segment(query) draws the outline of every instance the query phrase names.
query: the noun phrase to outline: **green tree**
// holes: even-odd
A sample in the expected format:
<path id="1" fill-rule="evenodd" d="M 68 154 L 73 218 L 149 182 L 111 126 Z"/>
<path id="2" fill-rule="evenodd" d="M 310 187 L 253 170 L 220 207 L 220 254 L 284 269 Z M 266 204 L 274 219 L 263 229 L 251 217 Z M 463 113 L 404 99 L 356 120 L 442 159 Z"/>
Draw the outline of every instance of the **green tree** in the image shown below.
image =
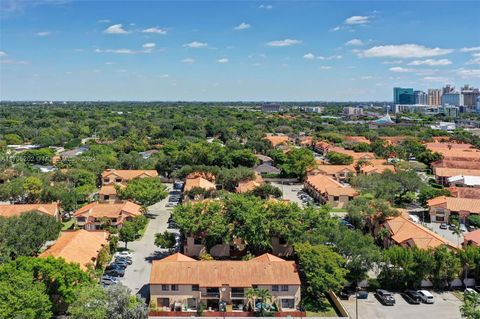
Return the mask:
<path id="1" fill-rule="evenodd" d="M 267 183 L 265 183 L 254 188 L 250 193 L 255 196 L 257 196 L 263 199 L 267 199 L 272 197 L 275 198 L 281 198 L 282 196 L 282 191 L 277 187 Z"/>
<path id="2" fill-rule="evenodd" d="M 326 157 L 330 164 L 335 165 L 349 165 L 353 163 L 353 157 L 349 155 L 336 152 L 332 152 L 334 151 L 327 153 Z"/>
<path id="3" fill-rule="evenodd" d="M 163 232 L 165 233 L 159 233 L 155 234 L 155 245 L 162 248 L 167 249 L 171 249 L 175 247 L 176 241 L 175 234 L 167 231 Z"/>
<path id="4" fill-rule="evenodd" d="M 287 157 L 285 163 L 281 167 L 284 173 L 288 176 L 296 177 L 301 180 L 305 179 L 308 170 L 316 167 L 316 163 L 315 158 L 313 154 L 309 149 L 303 148 L 294 148 L 287 153 Z"/>
<path id="5" fill-rule="evenodd" d="M 98 285 L 85 285 L 77 289 L 75 293 L 75 299 L 70 305 L 68 309 L 68 313 L 72 319 L 105 319 L 107 315 L 107 295 L 104 290 Z"/>
<path id="6" fill-rule="evenodd" d="M 137 295 L 133 295 L 130 289 L 120 284 L 116 284 L 109 287 L 106 292 L 107 292 L 108 301 L 107 302 L 107 319 L 148 319 L 148 308 L 144 300 Z"/>
<path id="7" fill-rule="evenodd" d="M 135 240 L 137 236 L 137 232 L 133 223 L 134 222 L 129 221 L 125 221 L 119 232 L 119 239 L 124 242 L 125 246 L 126 249 L 129 241 L 130 242 L 131 242 Z"/>
<path id="8" fill-rule="evenodd" d="M 432 270 L 433 276 L 433 282 L 435 286 L 439 289 L 445 289 L 445 287 L 449 286 L 451 281 L 458 277 L 461 270 L 461 265 L 459 257 L 455 253 L 450 251 L 447 247 L 441 246 L 434 251 L 435 264 Z"/>
<path id="9" fill-rule="evenodd" d="M 306 285 L 306 292 L 318 299 L 323 298 L 325 293 L 329 290 L 337 291 L 342 288 L 346 281 L 345 278 L 347 271 L 344 267 L 345 261 L 342 256 L 336 253 L 326 246 L 322 245 L 313 245 L 306 243 L 295 244 L 295 251 L 299 259 L 299 263 L 304 270 L 307 282 Z"/>
<path id="10" fill-rule="evenodd" d="M 162 184 L 159 178 L 155 177 L 147 178 L 140 178 L 130 181 L 125 189 L 118 189 L 117 191 L 120 198 L 134 201 L 138 203 L 143 206 L 149 206 L 154 204 L 158 202 L 167 197 L 168 194 L 165 185 Z"/>
<path id="11" fill-rule="evenodd" d="M 464 303 L 460 308 L 460 312 L 461 310 L 462 317 L 469 319 L 479 319 L 480 317 L 480 295 L 479 293 L 469 292 L 465 292 L 464 295 Z"/>

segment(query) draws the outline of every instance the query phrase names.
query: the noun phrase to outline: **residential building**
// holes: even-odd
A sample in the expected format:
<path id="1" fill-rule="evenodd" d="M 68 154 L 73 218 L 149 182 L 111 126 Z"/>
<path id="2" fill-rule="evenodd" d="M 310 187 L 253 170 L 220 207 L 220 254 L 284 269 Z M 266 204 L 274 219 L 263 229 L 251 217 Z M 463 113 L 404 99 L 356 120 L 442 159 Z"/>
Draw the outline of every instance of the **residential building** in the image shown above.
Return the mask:
<path id="1" fill-rule="evenodd" d="M 382 173 L 386 171 L 396 172 L 395 166 L 390 164 L 388 164 L 383 160 L 382 160 L 378 162 L 374 160 L 368 162 L 360 167 L 360 173 L 364 174 L 365 175 L 370 175 L 374 173 Z"/>
<path id="2" fill-rule="evenodd" d="M 255 154 L 255 155 L 262 165 L 263 164 L 268 164 L 272 165 L 273 163 L 273 159 L 270 157 L 265 155 L 259 154 Z"/>
<path id="3" fill-rule="evenodd" d="M 363 115 L 363 108 L 359 107 L 344 107 L 343 110 L 343 114 L 347 116 L 356 116 Z"/>
<path id="4" fill-rule="evenodd" d="M 87 271 L 90 265 L 95 267 L 97 262 L 100 251 L 106 247 L 107 248 L 109 234 L 105 231 L 89 231 L 81 229 L 82 230 L 68 231 L 63 231 L 53 245 L 47 248 L 44 252 L 39 255 L 39 258 L 46 258 L 51 256 L 57 258 L 63 258 L 66 262 L 79 264 L 81 269 Z"/>
<path id="5" fill-rule="evenodd" d="M 137 217 L 142 215 L 142 207 L 130 201 L 125 201 L 123 202 L 93 202 L 82 207 L 75 212 L 73 216 L 75 218 L 76 226 L 88 230 L 95 230 L 99 228 L 103 222 L 107 220 L 113 226 L 120 228 L 123 224 L 124 221 L 130 221 Z"/>
<path id="6" fill-rule="evenodd" d="M 447 189 L 449 190 L 452 197 L 465 198 L 475 198 L 480 199 L 480 188 L 466 187 L 460 187 L 452 186 Z"/>
<path id="7" fill-rule="evenodd" d="M 259 174 L 263 176 L 268 175 L 276 175 L 281 173 L 281 170 L 278 168 L 272 165 L 273 164 L 263 163 L 265 164 L 261 164 L 254 167 L 254 171 Z"/>
<path id="8" fill-rule="evenodd" d="M 60 154 L 61 160 L 68 160 L 73 158 L 82 154 L 89 149 L 88 148 L 87 146 L 80 146 L 82 147 L 78 147 L 71 150 L 65 151 Z"/>
<path id="9" fill-rule="evenodd" d="M 117 191 L 115 185 L 111 184 L 112 185 L 103 185 L 100 189 L 98 193 L 98 200 L 104 202 L 113 202 L 117 200 L 118 200 Z M 123 188 L 127 187 L 123 184 L 119 184 L 117 187 Z"/>
<path id="10" fill-rule="evenodd" d="M 273 147 L 278 147 L 278 146 L 287 144 L 290 142 L 290 138 L 286 135 L 267 135 L 265 138 L 265 140 L 269 141 Z"/>
<path id="11" fill-rule="evenodd" d="M 461 93 L 463 97 L 463 102 L 467 112 L 475 112 L 475 111 L 477 104 L 477 100 L 480 96 L 480 90 L 477 88 L 470 87 L 469 85 L 465 85 L 465 86 L 461 88 Z"/>
<path id="12" fill-rule="evenodd" d="M 450 93 L 444 93 L 441 98 L 442 105 L 451 105 L 459 107 L 464 106 L 464 101 L 463 96 L 461 93 L 457 92 L 452 92 Z"/>
<path id="13" fill-rule="evenodd" d="M 107 169 L 102 174 L 102 185 L 117 184 L 124 184 L 132 180 L 137 178 L 154 177 L 158 177 L 158 172 L 155 170 L 125 170 Z"/>
<path id="14" fill-rule="evenodd" d="M 441 167 L 433 167 L 433 172 L 435 176 L 436 180 L 437 183 L 440 184 L 444 185 L 448 185 L 449 183 L 448 179 L 454 176 L 462 175 L 473 176 L 479 176 L 480 178 L 480 169 L 467 169 L 461 168 Z"/>
<path id="15" fill-rule="evenodd" d="M 428 96 L 425 92 L 416 90 L 418 91 L 416 91 L 413 92 L 414 98 L 414 104 L 428 105 Z"/>
<path id="16" fill-rule="evenodd" d="M 432 107 L 428 105 L 424 104 L 395 104 L 394 107 L 394 112 L 395 114 L 400 113 L 427 113 L 429 109 L 433 108 Z"/>
<path id="17" fill-rule="evenodd" d="M 479 113 L 480 115 L 480 97 L 477 97 L 477 100 L 476 113 Z"/>
<path id="18" fill-rule="evenodd" d="M 262 111 L 266 113 L 273 113 L 280 112 L 281 108 L 282 107 L 278 104 L 274 103 L 267 103 L 262 105 Z"/>
<path id="19" fill-rule="evenodd" d="M 385 242 L 386 246 L 398 245 L 405 247 L 416 247 L 420 249 L 432 249 L 444 245 L 450 248 L 457 248 L 454 244 L 450 242 L 436 233 L 423 226 L 412 221 L 408 213 L 402 212 L 399 216 L 387 218 L 387 220 L 383 223 L 382 227 L 388 231 L 389 235 Z"/>
<path id="20" fill-rule="evenodd" d="M 355 152 L 352 150 L 345 150 L 347 149 L 340 147 L 332 146 L 327 149 L 327 153 L 329 152 L 333 152 L 340 153 L 346 155 L 352 156 L 354 160 L 361 160 L 359 159 L 366 160 L 370 160 L 375 159 L 375 154 L 370 152 Z"/>
<path id="21" fill-rule="evenodd" d="M 429 208 L 431 221 L 434 222 L 448 222 L 451 215 L 458 215 L 463 221 L 471 214 L 480 214 L 480 198 L 461 198 L 453 197 L 439 196 L 428 201 L 427 204 Z"/>
<path id="22" fill-rule="evenodd" d="M 451 93 L 455 92 L 455 87 L 450 85 L 451 84 L 447 84 L 446 86 L 442 88 L 442 95 L 445 94 Z"/>
<path id="23" fill-rule="evenodd" d="M 342 208 L 350 201 L 355 197 L 359 195 L 355 189 L 350 187 L 344 186 L 330 177 L 320 174 L 308 176 L 304 184 L 304 186 L 308 193 L 314 198 L 320 202 L 329 204 L 332 208 Z"/>
<path id="24" fill-rule="evenodd" d="M 236 188 L 236 192 L 239 193 L 246 193 L 253 190 L 257 187 L 262 185 L 265 183 L 261 175 L 257 173 L 255 174 L 255 178 L 254 180 L 244 181 L 239 182 L 237 187 Z"/>
<path id="25" fill-rule="evenodd" d="M 457 175 L 451 177 L 447 180 L 449 185 L 451 186 L 460 187 L 469 187 L 480 188 L 480 176 L 469 176 Z"/>
<path id="26" fill-rule="evenodd" d="M 315 113 L 319 114 L 324 112 L 325 111 L 325 107 L 322 107 L 318 106 L 316 107 L 301 107 L 300 109 L 305 112 L 310 113 Z"/>
<path id="27" fill-rule="evenodd" d="M 221 302 L 226 303 L 226 311 L 243 311 L 247 306 L 246 290 L 250 288 L 268 289 L 280 311 L 295 311 L 299 306 L 301 299 L 300 289 L 301 283 L 295 261 L 287 261 L 269 254 L 265 254 L 247 261 L 198 261 L 178 253 L 159 260 L 153 260 L 150 277 L 150 300 L 154 302 L 159 310 L 168 311 L 196 311 L 201 303 L 208 310 L 219 310 Z"/>
<path id="28" fill-rule="evenodd" d="M 56 220 L 61 221 L 61 216 L 59 207 L 59 203 L 51 203 L 47 204 L 0 204 L 0 217 L 6 217 L 19 216 L 25 213 L 30 212 L 36 212 L 50 216 L 55 218 Z"/>
<path id="29" fill-rule="evenodd" d="M 427 104 L 431 106 L 436 106 L 441 105 L 441 100 L 442 90 L 440 89 L 429 89 L 428 92 L 428 102 Z"/>
<path id="30" fill-rule="evenodd" d="M 464 247 L 468 245 L 471 245 L 479 247 L 480 245 L 480 229 L 464 234 L 464 244 L 463 242 Z"/>
<path id="31" fill-rule="evenodd" d="M 185 181 L 184 187 L 184 191 L 185 193 L 190 191 L 195 188 L 200 188 L 208 191 L 209 190 L 215 190 L 216 186 L 214 182 L 216 178 L 212 175 L 208 173 L 203 173 L 197 172 L 199 173 L 193 173 L 188 176 L 187 177 Z"/>
<path id="32" fill-rule="evenodd" d="M 415 104 L 414 101 L 414 93 L 413 88 L 405 88 L 395 87 L 393 90 L 394 104 Z"/>
<path id="33" fill-rule="evenodd" d="M 355 175 L 356 175 L 356 171 L 354 165 L 333 165 L 321 164 L 317 164 L 317 166 L 316 171 L 321 174 L 324 175 L 328 176 L 335 180 L 340 181 L 346 181 L 350 176 Z"/>

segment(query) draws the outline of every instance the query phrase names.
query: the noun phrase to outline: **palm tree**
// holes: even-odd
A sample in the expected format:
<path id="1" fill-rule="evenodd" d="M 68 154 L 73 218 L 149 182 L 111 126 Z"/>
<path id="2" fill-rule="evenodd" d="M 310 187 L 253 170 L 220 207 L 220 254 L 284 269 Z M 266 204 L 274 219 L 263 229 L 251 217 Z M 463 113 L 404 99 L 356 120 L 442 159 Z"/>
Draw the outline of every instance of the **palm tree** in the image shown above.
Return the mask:
<path id="1" fill-rule="evenodd" d="M 245 291 L 245 296 L 247 299 L 247 308 L 250 306 L 251 309 L 255 309 L 255 301 L 257 297 L 257 290 L 254 288 L 250 288 Z"/>
<path id="2" fill-rule="evenodd" d="M 257 297 L 261 302 L 260 312 L 263 317 L 264 309 L 264 305 L 267 301 L 271 301 L 272 297 L 272 296 L 269 290 L 265 289 L 261 288 L 263 289 L 257 289 Z"/>
<path id="3" fill-rule="evenodd" d="M 457 221 L 453 221 L 453 223 L 455 226 L 456 227 L 452 230 L 452 234 L 453 234 L 457 236 L 457 246 L 461 245 L 460 244 L 460 236 L 462 233 L 462 232 L 460 228 L 460 223 Z"/>

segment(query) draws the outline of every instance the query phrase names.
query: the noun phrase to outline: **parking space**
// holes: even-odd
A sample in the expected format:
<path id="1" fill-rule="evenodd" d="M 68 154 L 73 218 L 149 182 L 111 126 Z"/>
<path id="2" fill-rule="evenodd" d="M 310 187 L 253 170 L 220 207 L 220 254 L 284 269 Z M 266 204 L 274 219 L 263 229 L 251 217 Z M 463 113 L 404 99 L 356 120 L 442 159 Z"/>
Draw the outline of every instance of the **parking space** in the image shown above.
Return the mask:
<path id="1" fill-rule="evenodd" d="M 283 199 L 296 203 L 301 206 L 303 206 L 301 199 L 297 196 L 297 192 L 301 191 L 303 188 L 303 184 L 299 183 L 291 184 L 286 184 L 274 182 L 270 184 L 277 187 L 282 191 L 283 195 Z"/>
<path id="2" fill-rule="evenodd" d="M 452 230 L 448 229 L 441 229 L 440 227 L 441 223 L 425 223 L 425 226 L 432 230 L 444 238 L 456 245 L 459 244 L 463 243 L 463 234 L 460 234 L 460 236 L 456 236 L 458 235 L 452 233 Z"/>
<path id="3" fill-rule="evenodd" d="M 452 293 L 446 292 L 444 293 L 433 293 L 435 301 L 434 304 L 408 304 L 400 294 L 396 293 L 394 295 L 396 302 L 394 306 L 385 306 L 380 303 L 373 293 L 369 293 L 368 299 L 358 299 L 358 319 L 373 319 L 371 318 L 384 319 L 430 318 L 441 319 L 460 319 L 461 316 L 459 308 L 462 304 Z M 340 300 L 349 313 L 351 318 L 356 318 L 356 304 L 355 297 L 351 296 L 348 300 Z"/>

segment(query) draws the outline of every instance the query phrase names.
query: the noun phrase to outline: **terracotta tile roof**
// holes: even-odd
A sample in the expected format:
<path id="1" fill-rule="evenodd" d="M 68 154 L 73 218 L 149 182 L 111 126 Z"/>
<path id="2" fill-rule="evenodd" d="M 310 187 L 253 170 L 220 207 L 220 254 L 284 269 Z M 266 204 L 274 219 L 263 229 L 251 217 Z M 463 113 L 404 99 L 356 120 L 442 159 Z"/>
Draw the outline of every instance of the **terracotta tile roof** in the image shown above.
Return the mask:
<path id="1" fill-rule="evenodd" d="M 165 261 L 196 261 L 196 260 L 192 258 L 187 256 L 180 253 L 176 253 L 172 255 L 170 255 L 160 260 Z"/>
<path id="2" fill-rule="evenodd" d="M 469 232 L 464 235 L 464 242 L 467 243 L 471 242 L 473 244 L 477 246 L 480 246 L 480 229 L 472 232 Z"/>
<path id="3" fill-rule="evenodd" d="M 282 144 L 288 143 L 290 139 L 288 136 L 284 135 L 279 135 L 281 136 L 275 135 L 269 135 L 264 138 L 271 143 L 273 147 L 275 147 Z"/>
<path id="4" fill-rule="evenodd" d="M 362 166 L 360 170 L 361 172 L 366 174 L 375 173 L 381 173 L 388 170 L 389 171 L 395 172 L 396 170 L 394 165 L 386 164 L 379 164 L 381 165 L 375 164 L 371 164 L 373 165 L 366 165 Z"/>
<path id="5" fill-rule="evenodd" d="M 78 230 L 74 231 L 63 231 L 57 241 L 45 251 L 38 256 L 41 258 L 45 258 L 49 256 L 52 256 L 56 258 L 64 258 L 66 262 L 78 263 L 83 270 L 87 270 L 87 265 L 91 263 L 95 264 L 95 260 L 97 259 L 99 251 L 108 243 L 108 232 L 104 231 L 95 231 Z"/>
<path id="6" fill-rule="evenodd" d="M 399 216 L 390 218 L 385 221 L 384 227 L 390 231 L 391 239 L 398 244 L 406 244 L 413 245 L 421 249 L 435 248 L 441 245 L 446 245 L 450 247 L 456 247 L 455 245 L 434 232 L 412 221 L 403 214 Z"/>
<path id="7" fill-rule="evenodd" d="M 206 179 L 202 177 L 197 177 L 195 178 L 187 178 L 185 182 L 184 188 L 184 192 L 187 192 L 194 188 L 198 188 L 196 187 L 202 188 L 206 190 L 212 190 L 216 189 L 216 188 L 215 184 Z"/>
<path id="8" fill-rule="evenodd" d="M 459 175 L 474 176 L 480 176 L 480 169 L 476 170 L 477 169 L 469 169 L 457 168 L 439 167 L 435 167 L 433 168 L 435 176 L 446 177 L 450 177 Z"/>
<path id="9" fill-rule="evenodd" d="M 354 160 L 363 159 L 375 159 L 375 154 L 370 152 L 355 152 L 351 150 L 347 150 L 341 147 L 332 146 L 334 147 L 328 147 L 328 152 L 335 152 L 343 154 L 353 156 Z"/>
<path id="10" fill-rule="evenodd" d="M 441 206 L 451 211 L 456 212 L 467 212 L 476 214 L 480 214 L 480 198 L 462 198 L 452 197 L 441 196 L 428 200 L 426 204 L 430 207 Z"/>
<path id="11" fill-rule="evenodd" d="M 345 136 L 345 140 L 346 142 L 357 143 L 362 143 L 371 144 L 371 141 L 366 138 L 367 137 L 361 136 Z"/>
<path id="12" fill-rule="evenodd" d="M 104 178 L 111 175 L 118 176 L 125 180 L 131 180 L 142 176 L 149 177 L 154 177 L 158 176 L 158 172 L 155 170 L 118 170 L 113 169 L 109 170 L 105 170 L 102 174 L 102 178 Z"/>
<path id="13" fill-rule="evenodd" d="M 346 171 L 344 172 L 348 172 L 355 173 L 356 171 L 354 165 L 337 165 L 319 164 L 321 165 L 317 165 L 317 170 L 324 174 L 329 175 L 337 174 Z"/>
<path id="14" fill-rule="evenodd" d="M 442 154 L 445 160 L 458 161 L 456 160 L 465 161 L 480 161 L 480 150 L 474 148 L 469 144 L 442 143 L 427 143 L 426 147 L 432 151 Z"/>
<path id="15" fill-rule="evenodd" d="M 480 162 L 474 161 L 459 161 L 445 160 L 441 160 L 431 164 L 432 167 L 437 168 L 443 167 L 448 168 L 452 168 L 471 169 L 476 169 L 480 170 Z"/>
<path id="16" fill-rule="evenodd" d="M 266 253 L 249 260 L 252 262 L 276 262 L 274 261 L 284 262 L 285 260 L 283 259 L 268 253 Z"/>
<path id="17" fill-rule="evenodd" d="M 142 210 L 141 206 L 129 201 L 119 202 L 113 203 L 93 202 L 84 206 L 77 210 L 74 214 L 75 217 L 82 217 L 93 218 L 95 219 L 104 217 L 111 218 L 119 218 L 118 224 L 119 222 L 120 224 L 124 217 L 131 216 L 133 217 L 142 215 Z"/>
<path id="18" fill-rule="evenodd" d="M 480 199 L 480 188 L 462 187 L 457 187 L 453 186 L 448 188 L 453 197 L 464 198 L 473 198 Z"/>
<path id="19" fill-rule="evenodd" d="M 116 195 L 117 193 L 115 188 L 114 185 L 104 185 L 100 188 L 99 193 L 99 195 Z"/>
<path id="20" fill-rule="evenodd" d="M 307 177 L 306 183 L 308 184 L 317 191 L 321 194 L 328 194 L 334 196 L 339 196 L 343 195 L 350 196 L 355 196 L 359 194 L 351 187 L 345 187 L 341 184 L 329 177 L 325 175 L 318 174 L 316 175 L 311 175 Z"/>
<path id="21" fill-rule="evenodd" d="M 26 212 L 35 211 L 40 212 L 52 216 L 56 218 L 59 211 L 59 207 L 58 203 L 51 203 L 49 204 L 18 204 L 4 205 L 0 205 L 0 216 L 7 217 L 18 216 Z"/>
<path id="22" fill-rule="evenodd" d="M 239 182 L 238 186 L 236 188 L 236 192 L 239 193 L 245 193 L 251 191 L 257 187 L 264 184 L 264 181 L 262 177 L 257 173 L 254 180 Z"/>
<path id="23" fill-rule="evenodd" d="M 228 285 L 232 287 L 252 287 L 252 285 L 300 285 L 301 283 L 294 261 L 277 261 L 253 259 L 249 261 L 171 261 L 163 259 L 163 260 L 153 260 L 150 278 L 150 284 L 189 284 L 187 285 L 197 284 L 201 287 L 220 287 L 223 285 Z"/>

